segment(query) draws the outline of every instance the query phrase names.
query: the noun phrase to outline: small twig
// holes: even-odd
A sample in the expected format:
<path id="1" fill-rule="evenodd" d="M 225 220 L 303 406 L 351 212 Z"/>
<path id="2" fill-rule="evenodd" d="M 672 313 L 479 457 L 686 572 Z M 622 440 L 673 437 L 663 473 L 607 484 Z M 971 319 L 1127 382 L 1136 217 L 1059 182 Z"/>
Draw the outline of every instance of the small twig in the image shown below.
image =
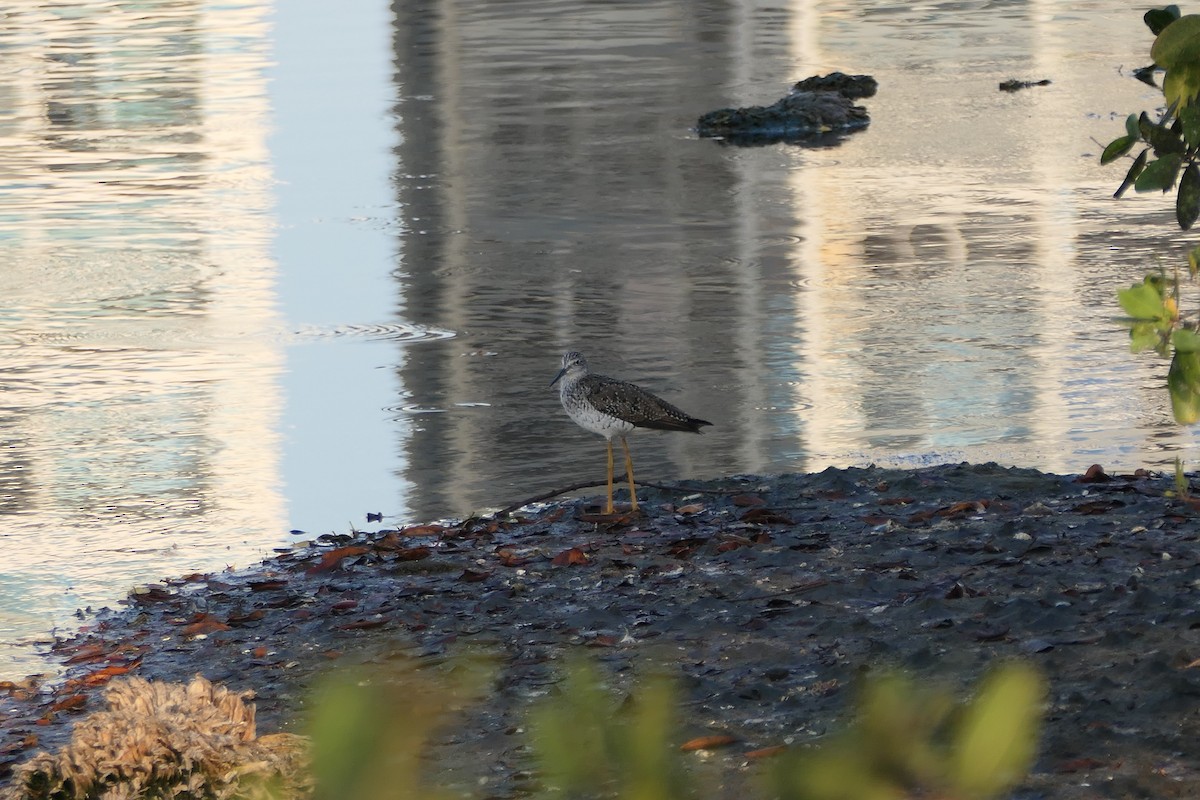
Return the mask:
<path id="1" fill-rule="evenodd" d="M 604 481 L 594 482 L 581 482 L 549 491 L 542 494 L 512 503 L 496 512 L 496 516 L 505 516 L 522 507 L 554 498 L 560 495 L 580 489 L 606 485 Z"/>
<path id="2" fill-rule="evenodd" d="M 594 481 L 592 482 L 582 482 L 563 487 L 532 497 L 512 503 L 496 512 L 498 516 L 504 516 L 524 506 L 551 499 L 563 494 L 581 489 L 607 485 L 605 481 Z M 745 491 L 744 489 L 705 489 L 653 483 L 642 481 L 635 481 L 635 485 L 672 492 L 698 493 L 716 495 L 736 494 Z M 623 475 L 618 478 L 614 478 L 614 485 L 628 483 L 627 476 Z"/>
<path id="3" fill-rule="evenodd" d="M 731 495 L 746 492 L 747 490 L 743 488 L 731 489 L 710 489 L 696 488 L 679 485 L 669 485 L 653 483 L 641 481 L 636 481 L 636 485 L 658 489 L 663 491 L 697 493 L 715 495 Z"/>

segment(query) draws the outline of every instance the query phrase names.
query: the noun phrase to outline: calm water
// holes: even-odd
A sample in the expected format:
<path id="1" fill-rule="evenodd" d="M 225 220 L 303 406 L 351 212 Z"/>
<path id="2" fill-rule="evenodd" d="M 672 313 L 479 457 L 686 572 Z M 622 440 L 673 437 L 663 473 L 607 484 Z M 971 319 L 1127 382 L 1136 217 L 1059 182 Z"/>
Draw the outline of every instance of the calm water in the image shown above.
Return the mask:
<path id="1" fill-rule="evenodd" d="M 200 4 L 166 1 L 92 7 L 16 2 L 0 16 L 0 193 L 0 678 L 41 670 L 36 641 L 73 623 L 77 606 L 111 604 L 137 582 L 249 563 L 297 536 L 366 527 L 366 512 L 385 512 L 389 524 L 464 514 L 603 475 L 603 442 L 567 422 L 547 385 L 562 349 L 583 348 L 597 369 L 641 382 L 717 425 L 702 437 L 649 435 L 633 440 L 640 478 L 821 469 L 829 465 L 995 460 L 1059 471 L 1165 465 L 1196 457 L 1195 434 L 1172 425 L 1159 361 L 1127 354 L 1112 290 L 1179 258 L 1168 197 L 1109 199 L 1122 170 L 1096 165 L 1101 145 L 1120 133 L 1124 112 L 1154 107 L 1155 94 L 1127 74 L 1148 61 L 1149 35 L 1126 3 L 951 2 L 930 4 L 658 2 L 353 3 Z M 838 69 L 877 77 L 871 127 L 830 148 L 734 148 L 695 139 L 688 126 L 713 107 L 774 101 L 797 79 Z M 1009 95 L 996 90 L 1004 78 L 1052 79 L 1050 86 Z"/>

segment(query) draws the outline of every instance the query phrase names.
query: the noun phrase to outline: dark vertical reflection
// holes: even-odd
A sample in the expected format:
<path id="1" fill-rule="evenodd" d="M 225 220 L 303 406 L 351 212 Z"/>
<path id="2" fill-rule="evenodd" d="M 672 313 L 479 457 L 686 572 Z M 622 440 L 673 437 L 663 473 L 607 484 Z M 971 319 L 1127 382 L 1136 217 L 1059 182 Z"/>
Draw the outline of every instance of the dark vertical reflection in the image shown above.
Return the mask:
<path id="1" fill-rule="evenodd" d="M 719 324 L 755 266 L 730 258 L 729 164 L 711 144 L 693 141 L 688 130 L 700 108 L 722 102 L 717 89 L 727 78 L 720 40 L 731 32 L 725 4 L 691 5 L 668 2 L 627 5 L 512 3 L 496 5 L 396 2 L 395 13 L 398 146 L 396 186 L 403 229 L 397 272 L 406 319 L 456 330 L 457 339 L 408 351 L 400 375 L 410 401 L 441 413 L 414 414 L 404 474 L 417 488 L 410 507 L 416 516 L 461 513 L 596 475 L 602 467 L 603 441 L 573 428 L 546 387 L 564 347 L 586 349 L 598 367 L 645 383 L 732 432 L 738 421 L 712 401 L 710 387 L 724 383 L 739 358 L 738 337 Z M 647 478 L 694 472 L 698 453 L 708 463 L 733 440 L 710 436 L 693 441 L 645 437 L 634 445 Z"/>

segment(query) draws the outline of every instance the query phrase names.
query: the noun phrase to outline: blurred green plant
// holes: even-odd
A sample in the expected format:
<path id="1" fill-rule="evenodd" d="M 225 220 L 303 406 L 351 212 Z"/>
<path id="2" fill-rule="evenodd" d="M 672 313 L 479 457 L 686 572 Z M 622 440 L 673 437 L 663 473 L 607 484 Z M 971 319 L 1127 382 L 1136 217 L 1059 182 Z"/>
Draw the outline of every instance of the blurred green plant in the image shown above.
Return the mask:
<path id="1" fill-rule="evenodd" d="M 1190 230 L 1200 215 L 1200 15 L 1181 15 L 1178 7 L 1173 5 L 1147 11 L 1142 19 L 1156 38 L 1150 48 L 1155 67 L 1140 71 L 1139 77 L 1154 86 L 1152 75 L 1157 68 L 1164 72 L 1161 87 L 1166 108 L 1155 121 L 1145 111 L 1127 116 L 1124 133 L 1105 147 L 1100 160 L 1103 165 L 1128 156 L 1135 147 L 1142 145 L 1115 194 L 1119 199 L 1131 186 L 1137 192 L 1176 190 L 1175 217 L 1180 229 Z M 1133 352 L 1153 350 L 1161 356 L 1172 356 L 1167 381 L 1175 421 L 1190 425 L 1200 420 L 1200 314 L 1185 315 L 1180 312 L 1180 285 L 1178 269 L 1170 281 L 1163 272 L 1146 275 L 1143 282 L 1118 292 L 1119 305 L 1126 312 Z M 1187 254 L 1187 271 L 1193 281 L 1200 272 L 1200 247 L 1192 247 Z"/>
<path id="2" fill-rule="evenodd" d="M 1008 792 L 1025 777 L 1035 757 L 1045 686 L 1041 675 L 1029 665 L 1012 661 L 986 674 L 971 700 L 959 701 L 945 686 L 930 686 L 898 672 L 866 677 L 861 684 L 855 717 L 845 730 L 816 746 L 785 751 L 763 767 L 760 796 L 781 800 L 897 800 L 918 796 L 952 800 L 986 800 Z M 699 797 L 688 776 L 676 725 L 677 697 L 673 682 L 659 675 L 645 679 L 634 696 L 615 694 L 593 664 L 577 659 L 569 664 L 553 695 L 531 710 L 529 727 L 544 798 L 642 800 L 686 800 Z M 420 774 L 421 760 L 432 734 L 452 720 L 454 710 L 478 700 L 491 675 L 488 664 L 476 662 L 444 676 L 417 669 L 334 673 L 315 696 L 312 724 L 316 799 L 397 800 L 456 797 L 427 783 Z"/>
<path id="3" fill-rule="evenodd" d="M 972 701 L 959 703 L 948 689 L 922 686 L 900 673 L 889 673 L 863 681 L 854 723 L 822 746 L 783 753 L 765 772 L 762 796 L 788 800 L 889 800 L 917 796 L 939 797 L 945 800 L 986 800 L 1010 791 L 1027 773 L 1035 755 L 1045 684 L 1035 669 L 1018 662 L 998 667 L 984 679 Z M 569 670 L 561 693 L 534 713 L 534 748 L 543 769 L 548 796 L 575 798 L 602 796 L 628 800 L 677 800 L 693 796 L 676 747 L 672 747 L 674 693 L 670 683 L 660 679 L 651 682 L 631 706 L 618 708 L 590 666 L 578 662 Z"/>
<path id="4" fill-rule="evenodd" d="M 1184 469 L 1184 465 L 1182 459 L 1176 456 L 1174 464 L 1174 488 L 1164 491 L 1164 496 L 1187 502 L 1193 502 L 1190 486 L 1190 481 Z"/>
<path id="5" fill-rule="evenodd" d="M 494 670 L 489 658 L 465 657 L 450 662 L 442 671 L 412 663 L 392 663 L 385 667 L 337 670 L 326 676 L 314 692 L 309 728 L 312 739 L 312 769 L 316 787 L 313 800 L 446 800 L 457 796 L 425 784 L 420 763 L 430 738 L 453 720 L 454 713 L 479 699 Z"/>
<path id="6" fill-rule="evenodd" d="M 679 752 L 670 745 L 675 738 L 675 718 L 676 698 L 673 683 L 662 676 L 651 677 L 638 695 L 618 705 L 593 666 L 581 659 L 571 662 L 556 695 L 533 711 L 531 719 L 532 743 L 544 777 L 543 797 L 581 798 L 602 796 L 633 800 L 679 800 L 695 796 L 687 782 Z"/>
<path id="7" fill-rule="evenodd" d="M 982 800 L 1005 794 L 1027 775 L 1036 752 L 1045 685 L 1039 673 L 1029 666 L 1015 661 L 997 668 L 984 678 L 972 700 L 959 704 L 947 688 L 920 685 L 901 673 L 891 673 L 866 681 L 861 689 L 856 719 L 848 729 L 817 749 L 795 751 L 780 758 L 766 778 L 770 795 L 788 800 L 890 800 L 918 796 L 937 797 L 946 800 Z"/>

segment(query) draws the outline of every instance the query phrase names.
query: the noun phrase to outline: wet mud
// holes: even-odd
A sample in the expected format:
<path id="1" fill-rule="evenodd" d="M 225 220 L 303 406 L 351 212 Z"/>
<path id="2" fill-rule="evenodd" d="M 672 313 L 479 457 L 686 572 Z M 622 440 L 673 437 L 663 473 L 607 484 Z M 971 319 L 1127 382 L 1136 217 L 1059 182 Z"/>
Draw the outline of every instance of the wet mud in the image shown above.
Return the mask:
<path id="1" fill-rule="evenodd" d="M 858 675 L 890 667 L 966 689 L 997 659 L 1024 658 L 1046 675 L 1050 686 L 1038 761 L 1019 798 L 1200 797 L 1200 513 L 1190 499 L 1170 497 L 1174 481 L 1150 474 L 1057 476 L 1027 469 L 965 464 L 911 470 L 864 468 L 778 476 L 744 476 L 643 491 L 641 516 L 598 517 L 593 498 L 518 511 L 510 517 L 318 539 L 247 572 L 188 576 L 139 591 L 121 609 L 100 612 L 52 649 L 67 673 L 48 684 L 9 685 L 0 694 L 0 779 L 37 749 L 61 746 L 77 718 L 102 706 L 100 691 L 117 674 L 184 682 L 197 673 L 237 691 L 255 691 L 260 733 L 302 730 L 309 686 L 328 669 L 411 657 L 435 667 L 465 648 L 494 653 L 497 671 L 483 700 L 467 709 L 430 750 L 435 780 L 476 797 L 520 797 L 536 781 L 522 726 L 531 701 L 553 691 L 568 654 L 583 652 L 597 661 L 618 692 L 634 691 L 651 662 L 680 681 L 681 741 L 708 734 L 728 734 L 733 743 L 694 759 L 711 797 L 739 795 L 763 763 L 745 754 L 775 746 L 817 743 L 847 720 Z"/>

